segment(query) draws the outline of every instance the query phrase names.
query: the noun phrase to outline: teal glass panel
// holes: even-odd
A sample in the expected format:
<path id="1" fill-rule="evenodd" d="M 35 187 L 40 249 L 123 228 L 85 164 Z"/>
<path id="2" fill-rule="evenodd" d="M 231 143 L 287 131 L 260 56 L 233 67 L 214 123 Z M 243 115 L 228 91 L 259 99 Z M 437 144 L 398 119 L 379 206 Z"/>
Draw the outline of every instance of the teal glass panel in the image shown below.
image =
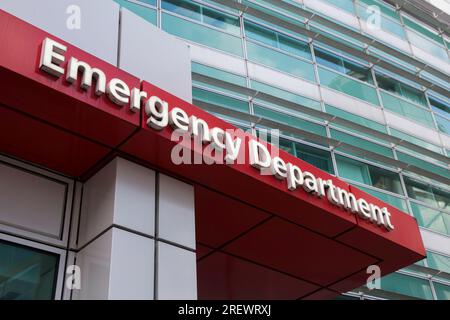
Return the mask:
<path id="1" fill-rule="evenodd" d="M 444 46 L 443 45 L 439 45 L 434 41 L 422 36 L 417 33 L 413 31 L 408 30 L 408 37 L 411 43 L 417 47 L 439 59 L 444 61 L 448 63 L 448 57 L 447 52 Z"/>
<path id="2" fill-rule="evenodd" d="M 325 127 L 293 116 L 255 105 L 254 110 L 255 115 L 257 115 L 270 120 L 274 121 L 300 129 L 323 136 L 326 136 L 326 131 Z M 302 137 L 288 132 L 282 132 L 289 136 L 297 136 L 300 138 Z"/>
<path id="3" fill-rule="evenodd" d="M 157 0 L 136 0 L 139 2 L 150 5 L 155 6 L 156 6 L 157 2 Z"/>
<path id="4" fill-rule="evenodd" d="M 193 62 L 192 65 L 192 72 L 210 77 L 233 84 L 243 87 L 246 87 L 246 80 L 244 77 L 237 75 L 215 68 L 211 67 L 201 64 Z M 213 89 L 225 92 L 242 97 L 247 99 L 247 96 L 239 93 L 232 90 L 222 88 L 222 87 L 211 84 L 207 82 L 202 82 L 193 80 L 193 84 L 199 84 L 203 86 L 206 86 Z"/>
<path id="5" fill-rule="evenodd" d="M 330 88 L 360 99 L 368 102 L 375 105 L 379 105 L 376 89 L 370 86 L 352 79 L 348 77 L 343 76 L 335 72 L 319 67 L 318 69 L 319 73 L 320 82 L 321 84 Z"/>
<path id="6" fill-rule="evenodd" d="M 353 1 L 345 0 L 323 0 L 326 2 L 338 8 L 348 12 L 349 13 L 355 15 L 355 9 L 353 3 Z"/>
<path id="7" fill-rule="evenodd" d="M 145 6 L 130 2 L 126 0 L 113 0 L 116 2 L 121 6 L 131 11 L 142 18 L 155 25 L 157 24 L 157 14 L 156 10 Z M 155 5 L 153 2 L 149 0 L 144 2 L 148 4 Z"/>
<path id="8" fill-rule="evenodd" d="M 236 99 L 215 93 L 197 88 L 193 88 L 193 97 L 194 105 L 198 101 L 203 102 L 222 107 L 228 109 L 239 111 L 247 113 L 249 112 L 249 107 L 247 102 Z"/>
<path id="9" fill-rule="evenodd" d="M 247 46 L 248 58 L 249 60 L 284 72 L 310 81 L 315 82 L 315 76 L 313 64 L 296 58 L 292 56 L 279 51 L 273 50 L 264 46 L 248 41 L 247 42 Z"/>
<path id="10" fill-rule="evenodd" d="M 423 92 L 387 75 L 381 74 L 377 72 L 376 77 L 378 85 L 380 88 L 404 98 L 407 100 L 425 107 L 428 107 L 427 101 L 425 96 Z M 400 78 L 403 82 L 408 80 L 404 78 Z"/>
<path id="11" fill-rule="evenodd" d="M 354 62 L 330 52 L 317 47 L 314 47 L 317 63 L 323 66 L 328 67 L 340 73 L 345 74 L 361 81 L 367 82 L 373 84 L 373 80 L 371 72 L 369 68 Z"/>
<path id="12" fill-rule="evenodd" d="M 326 111 L 330 114 L 369 128 L 387 134 L 387 130 L 386 126 L 374 121 L 354 114 L 335 107 L 329 106 L 331 105 L 326 105 Z M 359 133 L 359 134 L 373 139 L 383 143 L 385 141 L 381 139 L 377 138 L 372 135 L 361 132 L 345 126 L 333 123 L 333 125 L 347 130 L 352 132 Z"/>
<path id="13" fill-rule="evenodd" d="M 191 1 L 181 0 L 163 0 L 161 3 L 162 9 L 167 10 L 194 20 L 201 21 L 201 6 Z"/>
<path id="14" fill-rule="evenodd" d="M 200 5 L 192 1 L 186 0 L 162 0 L 162 9 L 172 12 L 209 25 L 235 34 L 240 36 L 240 26 L 238 17 L 219 11 L 215 9 Z"/>
<path id="15" fill-rule="evenodd" d="M 450 135 L 450 120 L 449 120 L 446 118 L 440 116 L 436 116 L 436 120 L 439 131 L 448 135 Z"/>
<path id="16" fill-rule="evenodd" d="M 444 168 L 418 158 L 399 151 L 397 151 L 397 155 L 399 160 L 406 163 L 436 174 L 440 175 L 444 177 L 450 178 L 450 172 L 448 168 Z"/>
<path id="17" fill-rule="evenodd" d="M 307 107 L 317 110 L 321 110 L 321 105 L 318 101 L 304 97 L 294 93 L 260 82 L 253 80 L 252 79 L 251 84 L 252 88 L 258 91 L 260 91 L 278 98 Z"/>
<path id="18" fill-rule="evenodd" d="M 23 246 L 0 240 L 0 300 L 50 300 L 54 298 L 54 292 L 59 259 L 58 255 Z"/>
<path id="19" fill-rule="evenodd" d="M 435 128 L 432 116 L 430 112 L 424 109 L 406 101 L 398 98 L 392 95 L 385 92 L 381 92 L 381 97 L 385 108 L 403 116 L 410 119 L 420 123 L 428 127 Z"/>
<path id="20" fill-rule="evenodd" d="M 358 1 L 360 5 L 371 6 L 376 6 L 380 9 L 381 13 L 392 18 L 396 20 L 400 20 L 400 18 L 398 12 L 392 7 L 387 5 L 381 1 L 373 0 L 356 0 Z"/>
<path id="21" fill-rule="evenodd" d="M 438 232 L 445 234 L 450 234 L 450 228 L 448 229 L 445 223 L 444 217 L 445 213 L 442 213 L 438 211 L 418 204 L 413 202 L 410 202 L 413 213 L 417 220 L 419 225 L 425 228 Z"/>
<path id="22" fill-rule="evenodd" d="M 403 195 L 404 194 L 401 186 L 400 179 L 398 174 L 381 168 L 364 163 L 345 157 L 336 154 L 336 159 L 339 175 L 344 178 L 376 187 L 380 189 L 396 193 Z"/>
<path id="23" fill-rule="evenodd" d="M 394 136 L 401 139 L 412 143 L 437 153 L 443 154 L 443 152 L 442 148 L 423 140 L 412 136 L 409 134 L 407 134 L 398 130 L 391 128 L 390 131 L 392 136 Z"/>
<path id="24" fill-rule="evenodd" d="M 404 200 L 395 196 L 371 189 L 357 185 L 354 186 L 358 188 L 377 198 L 395 207 L 404 212 L 408 213 L 409 211 L 408 207 L 407 206 L 406 200 Z"/>
<path id="25" fill-rule="evenodd" d="M 397 273 L 392 273 L 380 279 L 381 289 L 398 293 L 403 295 L 415 297 L 421 299 L 432 300 L 433 297 L 429 281 L 422 279 Z"/>
<path id="26" fill-rule="evenodd" d="M 334 129 L 330 129 L 331 137 L 337 140 L 348 144 L 354 146 L 382 155 L 388 157 L 393 158 L 393 152 L 390 148 L 382 146 L 376 143 L 357 137 L 351 135 Z M 358 155 L 360 158 L 364 156 Z"/>
<path id="27" fill-rule="evenodd" d="M 427 252 L 427 256 L 428 266 L 431 268 L 445 272 L 449 274 L 450 274 L 450 257 L 449 257 L 439 254 L 432 252 Z"/>
<path id="28" fill-rule="evenodd" d="M 431 29 L 421 25 L 405 16 L 404 15 L 403 20 L 404 22 L 407 27 L 419 33 L 423 36 L 428 37 L 426 38 L 431 39 L 437 43 L 442 44 L 443 44 L 443 40 L 439 35 L 437 31 L 433 32 Z"/>
<path id="29" fill-rule="evenodd" d="M 445 300 L 449 301 L 450 299 L 450 287 L 449 285 L 445 285 L 440 283 L 434 282 L 433 285 L 435 289 L 436 295 L 438 300 Z"/>
<path id="30" fill-rule="evenodd" d="M 319 149 L 306 145 L 295 143 L 295 149 L 297 157 L 314 166 L 331 174 L 334 174 L 334 171 L 330 152 Z"/>
<path id="31" fill-rule="evenodd" d="M 245 22 L 246 36 L 251 39 L 265 44 L 278 49 L 303 58 L 310 60 L 312 60 L 312 57 L 309 45 L 305 42 L 299 40 L 269 29 L 263 27 L 259 25 L 249 22 Z"/>
<path id="32" fill-rule="evenodd" d="M 432 109 L 435 113 L 440 115 L 446 117 L 450 118 L 450 103 L 440 99 L 432 97 L 429 97 L 430 104 L 432 108 Z"/>
<path id="33" fill-rule="evenodd" d="M 167 32 L 177 36 L 191 41 L 227 52 L 239 56 L 243 56 L 242 45 L 241 38 L 213 29 L 173 16 L 169 14 L 163 13 L 162 16 L 162 29 Z"/>

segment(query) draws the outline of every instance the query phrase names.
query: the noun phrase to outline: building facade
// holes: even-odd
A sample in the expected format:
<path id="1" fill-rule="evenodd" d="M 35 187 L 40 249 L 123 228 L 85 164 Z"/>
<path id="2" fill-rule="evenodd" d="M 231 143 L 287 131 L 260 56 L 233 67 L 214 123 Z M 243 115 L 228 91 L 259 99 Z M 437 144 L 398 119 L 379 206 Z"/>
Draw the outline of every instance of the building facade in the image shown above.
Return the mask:
<path id="1" fill-rule="evenodd" d="M 341 295 L 342 299 L 411 299 L 450 300 L 450 65 L 450 36 L 449 15 L 419 1 L 343 0 L 254 1 L 196 0 L 123 0 L 38 2 L 4 0 L 0 9 L 53 35 L 124 71 L 130 82 L 142 79 L 257 137 L 263 129 L 279 129 L 279 148 L 311 165 L 416 218 L 427 254 L 425 259 L 384 276 L 378 288 L 370 289 L 363 285 Z M 61 169 L 33 161 L 36 150 L 22 157 L 7 147 L 7 137 L 3 136 L 0 163 L 0 275 L 0 297 L 34 299 L 130 299 L 252 298 L 226 291 L 227 281 L 215 289 L 207 284 L 221 277 L 220 267 L 231 262 L 221 256 L 225 244 L 217 240 L 217 246 L 201 241 L 209 221 L 200 212 L 211 212 L 210 199 L 220 202 L 220 196 L 198 191 L 183 174 L 146 166 L 132 158 L 111 156 L 109 137 L 98 137 L 108 151 L 93 151 L 95 166 L 71 176 Z M 309 294 L 289 295 L 299 284 L 289 281 L 289 271 L 283 271 L 272 280 L 287 290 L 280 296 L 265 288 L 269 294 L 258 297 L 256 287 L 239 289 L 246 293 L 254 291 L 256 298 L 300 298 Z M 66 283 L 75 273 L 67 272 L 67 266 L 81 269 L 81 289 L 69 290 Z M 5 118 L 10 109 L 1 110 Z M 61 143 L 61 153 L 68 152 Z"/>

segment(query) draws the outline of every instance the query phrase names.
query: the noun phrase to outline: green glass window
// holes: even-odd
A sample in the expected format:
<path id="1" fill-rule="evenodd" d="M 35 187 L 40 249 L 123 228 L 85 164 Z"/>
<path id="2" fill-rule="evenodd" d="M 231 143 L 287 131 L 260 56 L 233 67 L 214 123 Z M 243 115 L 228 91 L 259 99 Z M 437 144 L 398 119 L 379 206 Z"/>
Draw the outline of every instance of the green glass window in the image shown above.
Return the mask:
<path id="1" fill-rule="evenodd" d="M 113 0 L 116 2 L 121 6 L 131 11 L 137 15 L 155 25 L 157 24 L 157 13 L 155 9 L 152 9 L 146 6 L 141 5 L 125 0 Z M 156 0 L 151 0 L 141 1 L 143 0 L 139 1 L 141 2 L 152 5 L 156 6 Z"/>
<path id="2" fill-rule="evenodd" d="M 388 157 L 393 158 L 393 151 L 389 148 L 367 140 L 357 137 L 351 135 L 334 129 L 330 129 L 331 137 L 337 140 L 348 144 L 352 146 L 356 146 L 360 148 Z M 350 154 L 353 152 L 348 151 L 343 147 L 338 147 L 338 150 L 342 150 Z M 358 154 L 354 154 L 360 157 L 370 159 L 370 156 L 365 156 Z"/>
<path id="3" fill-rule="evenodd" d="M 162 29 L 167 32 L 182 38 L 204 45 L 224 51 L 236 55 L 243 56 L 242 45 L 240 37 L 226 33 L 189 21 L 183 19 L 163 12 L 162 17 Z"/>
<path id="4" fill-rule="evenodd" d="M 54 294 L 58 265 L 58 255 L 30 248 L 20 245 L 0 240 L 0 300 L 49 300 L 54 298 Z"/>
<path id="5" fill-rule="evenodd" d="M 329 105 L 326 105 L 326 111 L 330 114 L 369 128 L 387 134 L 387 127 L 379 123 L 343 110 L 339 108 L 333 107 Z M 368 134 L 358 131 L 356 131 L 352 128 L 333 123 L 333 126 L 336 126 L 340 128 L 343 128 L 349 131 L 356 132 L 362 135 L 373 139 L 383 143 L 385 141 Z"/>
<path id="6" fill-rule="evenodd" d="M 405 176 L 404 180 L 409 197 L 428 204 L 441 210 L 450 211 L 450 192 L 446 191 L 430 185 Z"/>
<path id="7" fill-rule="evenodd" d="M 338 155 L 336 155 L 336 159 L 339 175 L 344 178 L 376 187 L 380 189 L 404 195 L 401 185 L 399 175 L 396 173 L 380 168 L 354 160 L 349 158 Z"/>
<path id="8" fill-rule="evenodd" d="M 294 93 L 260 82 L 259 81 L 251 80 L 251 87 L 256 90 L 281 99 L 307 107 L 317 110 L 321 110 L 321 105 L 318 101 L 304 97 Z"/>
<path id="9" fill-rule="evenodd" d="M 359 64 L 349 60 L 341 56 L 335 55 L 335 54 L 318 47 L 314 47 L 315 54 L 317 63 L 323 66 L 328 67 L 334 70 L 352 77 L 359 80 L 373 84 L 373 80 L 370 68 Z"/>
<path id="10" fill-rule="evenodd" d="M 381 200 L 397 208 L 402 211 L 407 213 L 409 212 L 406 201 L 398 197 L 379 191 L 357 185 L 355 185 L 355 187 Z"/>
<path id="11" fill-rule="evenodd" d="M 425 228 L 438 232 L 445 234 L 450 234 L 450 225 L 446 225 L 445 217 L 446 213 L 443 213 L 433 209 L 418 204 L 413 202 L 410 202 L 413 213 L 416 218 L 419 225 Z"/>
<path id="12" fill-rule="evenodd" d="M 390 128 L 391 135 L 401 139 L 412 143 L 432 151 L 438 153 L 443 154 L 443 152 L 442 148 L 423 140 L 412 136 L 411 135 L 395 129 L 394 128 Z"/>
<path id="13" fill-rule="evenodd" d="M 389 92 L 393 93 L 402 97 L 414 103 L 427 107 L 427 102 L 425 96 L 423 92 L 386 75 L 383 75 L 377 72 L 376 75 L 377 82 L 379 87 Z"/>
<path id="14" fill-rule="evenodd" d="M 314 166 L 331 174 L 335 174 L 334 173 L 330 152 L 316 148 L 306 145 L 294 142 L 286 139 L 280 138 L 279 141 L 280 149 L 281 149 L 293 155 Z"/>
<path id="15" fill-rule="evenodd" d="M 234 74 L 212 67 L 207 66 L 199 63 L 193 62 L 192 65 L 192 72 L 210 77 L 233 84 L 243 87 L 247 87 L 246 79 L 242 76 Z M 247 96 L 228 89 L 223 88 L 206 82 L 202 82 L 193 80 L 193 84 L 197 84 L 221 91 L 230 93 L 231 94 L 243 97 L 243 98 L 247 98 Z"/>
<path id="16" fill-rule="evenodd" d="M 326 0 L 324 1 L 334 6 L 354 15 L 355 15 L 355 9 L 353 3 L 353 1 L 343 0 Z"/>
<path id="17" fill-rule="evenodd" d="M 395 292 L 403 295 L 410 296 L 422 299 L 432 300 L 433 297 L 429 281 L 427 280 L 405 275 L 397 273 L 392 273 L 380 279 L 380 283 L 383 290 Z"/>
<path id="18" fill-rule="evenodd" d="M 215 27 L 240 36 L 240 26 L 238 17 L 233 16 L 214 9 L 197 4 L 195 2 L 187 0 L 162 0 L 162 9 L 184 16 Z"/>
<path id="19" fill-rule="evenodd" d="M 305 42 L 285 35 L 275 31 L 268 29 L 256 24 L 247 21 L 243 24 L 245 25 L 246 36 L 250 39 L 260 42 L 272 47 L 309 60 L 312 60 L 312 57 L 309 45 Z"/>
<path id="20" fill-rule="evenodd" d="M 435 282 L 433 283 L 437 297 L 437 299 L 442 300 L 450 300 L 450 286 L 448 285 L 443 284 Z"/>
<path id="21" fill-rule="evenodd" d="M 193 88 L 193 102 L 195 105 L 197 101 L 207 103 L 228 109 L 239 111 L 247 113 L 249 112 L 249 107 L 247 102 L 232 98 L 227 96 L 212 92 L 197 88 Z"/>
<path id="22" fill-rule="evenodd" d="M 273 50 L 267 47 L 251 42 L 247 42 L 248 60 L 270 67 L 295 76 L 304 79 L 315 82 L 315 76 L 313 64 L 296 58 L 292 56 L 279 51 Z"/>
<path id="23" fill-rule="evenodd" d="M 399 160 L 406 163 L 428 171 L 442 176 L 445 177 L 450 178 L 450 171 L 446 168 L 439 166 L 423 160 L 411 155 L 398 151 L 397 150 L 397 155 Z"/>
<path id="24" fill-rule="evenodd" d="M 427 256 L 428 266 L 431 268 L 445 272 L 450 274 L 450 257 L 445 256 L 437 253 L 431 252 L 427 252 Z"/>
<path id="25" fill-rule="evenodd" d="M 276 111 L 256 105 L 254 107 L 254 114 L 270 120 L 278 122 L 282 124 L 288 125 L 294 128 L 296 128 L 320 135 L 326 137 L 326 130 L 324 126 L 307 121 L 281 112 Z M 297 137 L 301 139 L 303 138 L 298 135 L 291 133 L 282 131 L 285 135 Z"/>
<path id="26" fill-rule="evenodd" d="M 398 98 L 391 94 L 385 92 L 381 92 L 381 97 L 385 108 L 412 120 L 420 123 L 428 127 L 433 128 L 435 127 L 432 116 L 430 111 L 424 109 L 416 105 L 402 99 Z"/>
<path id="27" fill-rule="evenodd" d="M 436 116 L 437 126 L 438 124 L 438 129 L 442 132 L 447 134 L 450 135 L 450 103 L 440 99 L 432 97 L 429 97 L 430 104 L 432 109 Z"/>
<path id="28" fill-rule="evenodd" d="M 377 93 L 375 88 L 366 84 L 362 83 L 340 74 L 321 67 L 318 68 L 320 81 L 321 84 L 330 88 L 344 93 L 357 98 L 368 102 L 375 105 L 379 105 Z"/>

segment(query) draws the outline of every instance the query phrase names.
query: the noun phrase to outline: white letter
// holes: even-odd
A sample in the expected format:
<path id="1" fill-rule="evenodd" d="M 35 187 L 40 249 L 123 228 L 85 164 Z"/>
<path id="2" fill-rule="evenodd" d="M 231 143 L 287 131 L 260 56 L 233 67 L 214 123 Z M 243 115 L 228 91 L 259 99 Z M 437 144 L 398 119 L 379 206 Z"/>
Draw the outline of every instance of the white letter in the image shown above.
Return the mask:
<path id="1" fill-rule="evenodd" d="M 265 168 L 269 168 L 271 163 L 271 161 L 270 154 L 268 150 L 264 145 L 253 139 L 249 139 L 249 149 L 250 165 L 256 168 L 260 169 Z"/>
<path id="2" fill-rule="evenodd" d="M 142 101 L 147 98 L 147 92 L 143 91 L 139 91 L 141 90 L 137 88 L 133 88 L 131 91 L 131 98 L 130 107 L 130 111 L 135 112 L 139 111 L 141 106 L 141 101 Z"/>
<path id="3" fill-rule="evenodd" d="M 281 180 L 287 177 L 287 167 L 285 161 L 283 160 L 279 157 L 274 157 L 271 163 L 271 164 L 270 168 L 272 173 L 276 178 Z"/>
<path id="4" fill-rule="evenodd" d="M 303 173 L 299 167 L 291 164 L 292 163 L 288 163 L 287 166 L 287 175 L 288 189 L 292 191 L 296 190 L 297 186 L 299 185 L 303 185 L 304 181 L 303 177 Z"/>
<path id="5" fill-rule="evenodd" d="M 176 107 L 171 110 L 169 117 L 169 123 L 173 128 L 174 130 L 179 129 L 182 131 L 188 131 L 189 127 L 189 118 L 185 111 L 180 108 Z"/>
<path id="6" fill-rule="evenodd" d="M 107 94 L 111 101 L 121 106 L 125 105 L 125 104 L 129 103 L 130 90 L 126 83 L 119 79 L 115 78 L 114 78 L 112 79 L 111 79 L 107 86 Z"/>
<path id="7" fill-rule="evenodd" d="M 233 140 L 233 138 L 230 133 L 226 132 L 225 135 L 225 141 L 227 153 L 226 152 L 225 160 L 227 164 L 231 164 L 238 158 L 242 140 L 241 138 L 237 137 Z"/>
<path id="8" fill-rule="evenodd" d="M 366 200 L 361 198 L 357 201 L 359 210 L 358 209 L 359 214 L 362 218 L 367 220 L 371 218 L 370 209 L 368 202 Z"/>
<path id="9" fill-rule="evenodd" d="M 192 115 L 189 119 L 189 130 L 192 136 L 196 138 L 199 138 L 202 143 L 206 143 L 211 141 L 208 124 L 202 119 L 196 117 L 196 116 Z"/>
<path id="10" fill-rule="evenodd" d="M 380 284 L 381 271 L 379 266 L 375 265 L 369 265 L 367 269 L 367 274 L 371 274 L 368 278 L 366 284 L 369 290 L 377 289 L 381 289 Z"/>
<path id="11" fill-rule="evenodd" d="M 168 125 L 168 103 L 162 100 L 156 96 L 151 96 L 148 100 L 145 105 L 145 109 L 146 115 L 150 117 L 147 121 L 147 126 L 151 127 L 157 130 L 160 130 L 164 128 Z"/>
<path id="12" fill-rule="evenodd" d="M 91 88 L 93 76 L 96 80 L 95 94 L 99 96 L 100 95 L 105 93 L 106 81 L 106 77 L 103 71 L 99 69 L 95 68 L 91 68 L 91 66 L 85 62 L 79 61 L 75 58 L 71 57 L 69 61 L 68 66 L 68 70 L 66 76 L 66 81 L 70 83 L 74 83 L 78 77 L 78 72 L 81 71 L 82 73 L 81 88 L 85 90 Z"/>
<path id="13" fill-rule="evenodd" d="M 68 274 L 66 281 L 66 287 L 70 290 L 77 289 L 77 290 L 81 289 L 81 270 L 79 266 L 75 265 L 69 265 L 66 270 L 66 274 Z"/>
<path id="14" fill-rule="evenodd" d="M 306 192 L 311 193 L 311 192 L 318 193 L 317 185 L 317 181 L 315 176 L 312 173 L 305 171 L 303 174 L 304 179 L 303 188 Z"/>
<path id="15" fill-rule="evenodd" d="M 45 38 L 42 45 L 39 67 L 39 69 L 59 78 L 60 76 L 64 74 L 64 69 L 59 66 L 65 61 L 64 53 L 68 50 L 66 46 L 48 38 Z"/>
<path id="16" fill-rule="evenodd" d="M 225 132 L 221 128 L 215 127 L 210 130 L 211 142 L 212 147 L 218 151 L 221 151 L 226 148 L 226 146 L 224 142 L 225 136 Z"/>
<path id="17" fill-rule="evenodd" d="M 385 206 L 382 210 L 383 214 L 384 212 L 385 221 L 385 225 L 388 230 L 393 230 L 395 229 L 390 220 L 391 215 L 386 207 Z"/>

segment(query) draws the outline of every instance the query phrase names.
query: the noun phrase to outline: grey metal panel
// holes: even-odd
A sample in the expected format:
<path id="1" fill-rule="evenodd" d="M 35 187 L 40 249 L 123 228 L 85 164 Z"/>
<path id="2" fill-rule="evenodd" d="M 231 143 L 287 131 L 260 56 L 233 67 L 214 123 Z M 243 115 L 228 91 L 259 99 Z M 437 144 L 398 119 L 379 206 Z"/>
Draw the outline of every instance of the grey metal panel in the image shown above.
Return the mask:
<path id="1" fill-rule="evenodd" d="M 119 67 L 124 70 L 165 90 L 189 102 L 192 102 L 192 87 L 190 50 L 188 45 L 184 42 L 160 30 L 148 22 L 123 7 L 121 11 L 120 48 Z"/>
<path id="2" fill-rule="evenodd" d="M 41 0 L 37 1 L 31 0 L 0 0 L 0 8 L 35 26 L 68 42 L 116 66 L 117 57 L 118 39 L 119 8 L 118 4 L 110 0 Z M 78 6 L 80 10 L 80 29 L 68 28 L 67 23 L 71 16 L 67 11 L 68 7 L 73 5 Z"/>

